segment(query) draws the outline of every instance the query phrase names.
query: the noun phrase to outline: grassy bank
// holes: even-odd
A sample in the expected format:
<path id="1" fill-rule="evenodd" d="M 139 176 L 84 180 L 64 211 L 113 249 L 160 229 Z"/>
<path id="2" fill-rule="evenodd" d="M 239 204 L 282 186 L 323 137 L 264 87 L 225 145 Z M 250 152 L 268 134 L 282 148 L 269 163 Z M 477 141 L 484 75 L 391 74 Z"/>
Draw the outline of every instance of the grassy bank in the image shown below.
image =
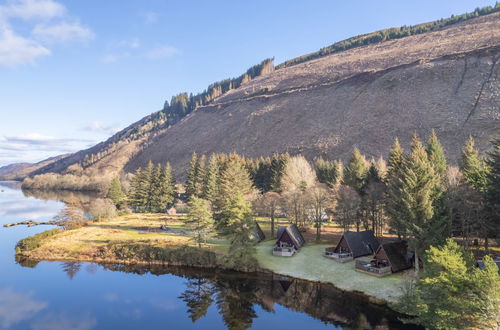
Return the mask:
<path id="1" fill-rule="evenodd" d="M 107 262 L 127 264 L 181 265 L 205 267 L 223 267 L 222 257 L 226 255 L 229 245 L 228 239 L 214 237 L 200 248 L 191 238 L 185 226 L 183 217 L 158 214 L 130 214 L 99 222 L 90 222 L 85 226 L 74 229 L 61 230 L 57 229 L 45 232 L 20 241 L 17 248 L 18 257 L 35 260 L 61 260 Z M 257 245 L 256 258 L 261 268 L 280 274 L 308 280 L 330 283 L 340 289 L 347 291 L 358 291 L 377 300 L 394 301 L 401 295 L 401 288 L 407 276 L 403 274 L 395 274 L 382 278 L 377 278 L 354 271 L 354 262 L 338 263 L 322 256 L 324 248 L 333 245 L 333 241 L 328 244 L 308 244 L 298 253 L 291 258 L 273 256 L 271 252 L 274 239 L 270 239 Z M 174 233 L 166 233 L 159 230 L 161 224 L 173 229 Z M 264 225 L 264 229 L 269 238 L 268 226 Z M 264 219 L 258 219 L 262 223 Z"/>

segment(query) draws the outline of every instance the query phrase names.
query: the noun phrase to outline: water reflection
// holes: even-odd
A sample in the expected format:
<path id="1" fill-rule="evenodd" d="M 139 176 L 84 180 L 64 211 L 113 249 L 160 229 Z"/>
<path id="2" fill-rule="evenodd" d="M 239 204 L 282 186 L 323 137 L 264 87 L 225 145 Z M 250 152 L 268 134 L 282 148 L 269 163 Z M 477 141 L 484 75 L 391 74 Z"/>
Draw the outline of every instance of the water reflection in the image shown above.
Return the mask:
<path id="1" fill-rule="evenodd" d="M 47 308 L 48 304 L 47 302 L 38 300 L 34 298 L 32 293 L 19 292 L 8 288 L 4 289 L 0 289 L 0 329 L 7 329 L 18 323 L 34 317 L 39 312 Z"/>
<path id="2" fill-rule="evenodd" d="M 360 295 L 342 292 L 331 285 L 266 274 L 243 274 L 235 272 L 217 271 L 188 268 L 171 268 L 116 265 L 103 265 L 104 269 L 139 274 L 145 274 L 149 272 L 157 275 L 166 274 L 172 274 L 186 279 L 185 290 L 177 297 L 184 303 L 187 316 L 195 323 L 205 316 L 210 307 L 214 305 L 228 329 L 247 329 L 251 327 L 258 315 L 255 309 L 257 305 L 267 312 L 274 313 L 277 306 L 283 306 L 291 310 L 305 313 L 328 324 L 344 326 L 350 329 L 396 329 L 400 328 L 409 329 L 414 328 L 409 325 L 403 325 L 398 320 L 398 314 L 383 306 L 369 303 L 366 298 Z"/>

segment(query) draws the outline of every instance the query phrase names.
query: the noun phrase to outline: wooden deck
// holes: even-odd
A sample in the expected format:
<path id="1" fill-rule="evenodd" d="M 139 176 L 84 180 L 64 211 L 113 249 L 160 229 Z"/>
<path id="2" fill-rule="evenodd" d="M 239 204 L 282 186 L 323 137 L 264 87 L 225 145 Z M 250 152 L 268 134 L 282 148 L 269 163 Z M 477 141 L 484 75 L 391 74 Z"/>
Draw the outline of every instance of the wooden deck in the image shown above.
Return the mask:
<path id="1" fill-rule="evenodd" d="M 365 258 L 361 259 L 357 259 L 355 265 L 355 269 L 356 271 L 365 273 L 374 276 L 381 277 L 386 276 L 392 274 L 392 271 L 390 266 L 382 267 L 377 267 L 371 266 L 370 261 Z"/>

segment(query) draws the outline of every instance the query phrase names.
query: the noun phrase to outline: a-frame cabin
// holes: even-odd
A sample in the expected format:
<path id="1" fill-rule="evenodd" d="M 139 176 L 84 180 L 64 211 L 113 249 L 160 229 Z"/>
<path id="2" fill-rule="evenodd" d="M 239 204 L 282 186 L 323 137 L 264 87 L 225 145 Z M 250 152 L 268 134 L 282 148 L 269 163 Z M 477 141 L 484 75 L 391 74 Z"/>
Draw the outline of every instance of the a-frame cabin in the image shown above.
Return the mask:
<path id="1" fill-rule="evenodd" d="M 324 256 L 342 262 L 349 261 L 362 256 L 373 255 L 379 247 L 379 243 L 370 229 L 366 231 L 354 232 L 348 231 L 343 234 L 338 244 L 334 247 L 326 248 Z"/>
<path id="2" fill-rule="evenodd" d="M 277 237 L 276 243 L 273 249 L 273 255 L 278 256 L 291 256 L 297 252 L 305 243 L 305 241 L 302 235 L 296 225 L 294 224 L 287 226 L 281 226 L 278 228 Z"/>

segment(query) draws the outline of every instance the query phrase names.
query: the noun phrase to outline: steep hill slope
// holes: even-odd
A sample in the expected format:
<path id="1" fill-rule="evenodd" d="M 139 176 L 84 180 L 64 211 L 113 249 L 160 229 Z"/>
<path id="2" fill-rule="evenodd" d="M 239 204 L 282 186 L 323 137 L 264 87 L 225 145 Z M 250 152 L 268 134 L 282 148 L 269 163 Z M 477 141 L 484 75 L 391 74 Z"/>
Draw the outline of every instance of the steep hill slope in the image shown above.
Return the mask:
<path id="1" fill-rule="evenodd" d="M 498 81 L 500 49 L 500 12 L 453 25 L 441 30 L 356 48 L 277 70 L 272 73 L 259 77 L 223 95 L 208 105 L 200 107 L 176 124 L 159 135 L 128 162 L 124 170 L 132 171 L 151 160 L 155 162 L 170 161 L 178 173 L 186 165 L 192 152 L 204 153 L 236 151 L 247 156 L 269 155 L 275 152 L 303 153 L 310 158 L 318 156 L 346 159 L 354 146 L 370 156 L 386 155 L 394 137 L 398 136 L 404 145 L 408 145 L 413 131 L 425 137 L 431 129 L 435 129 L 451 159 L 456 161 L 460 149 L 469 133 L 475 137 L 480 148 L 485 149 L 491 136 L 500 126 L 500 86 Z"/>
<path id="2" fill-rule="evenodd" d="M 182 178 L 191 153 L 236 152 L 252 157 L 269 155 L 275 152 L 301 153 L 312 159 L 318 156 L 346 159 L 354 146 L 370 156 L 386 155 L 394 137 L 398 136 L 404 145 L 408 145 L 413 131 L 425 137 L 432 128 L 436 130 L 452 161 L 457 159 L 461 147 L 469 133 L 475 137 L 480 148 L 485 150 L 492 133 L 500 127 L 500 87 L 498 81 L 500 49 L 500 13 L 496 12 L 448 25 L 440 21 L 409 28 L 418 32 L 414 35 L 376 42 L 372 39 L 408 28 L 391 29 L 349 39 L 328 47 L 329 52 L 319 52 L 288 61 L 274 68 L 269 58 L 240 76 L 212 84 L 207 90 L 197 95 L 179 94 L 166 103 L 164 109 L 147 116 L 94 147 L 49 161 L 43 165 L 24 169 L 16 178 L 51 172 L 82 174 L 109 178 L 120 173 L 133 171 L 149 161 L 172 163 L 176 176 Z M 431 33 L 426 30 L 418 31 L 423 26 L 432 26 Z"/>

